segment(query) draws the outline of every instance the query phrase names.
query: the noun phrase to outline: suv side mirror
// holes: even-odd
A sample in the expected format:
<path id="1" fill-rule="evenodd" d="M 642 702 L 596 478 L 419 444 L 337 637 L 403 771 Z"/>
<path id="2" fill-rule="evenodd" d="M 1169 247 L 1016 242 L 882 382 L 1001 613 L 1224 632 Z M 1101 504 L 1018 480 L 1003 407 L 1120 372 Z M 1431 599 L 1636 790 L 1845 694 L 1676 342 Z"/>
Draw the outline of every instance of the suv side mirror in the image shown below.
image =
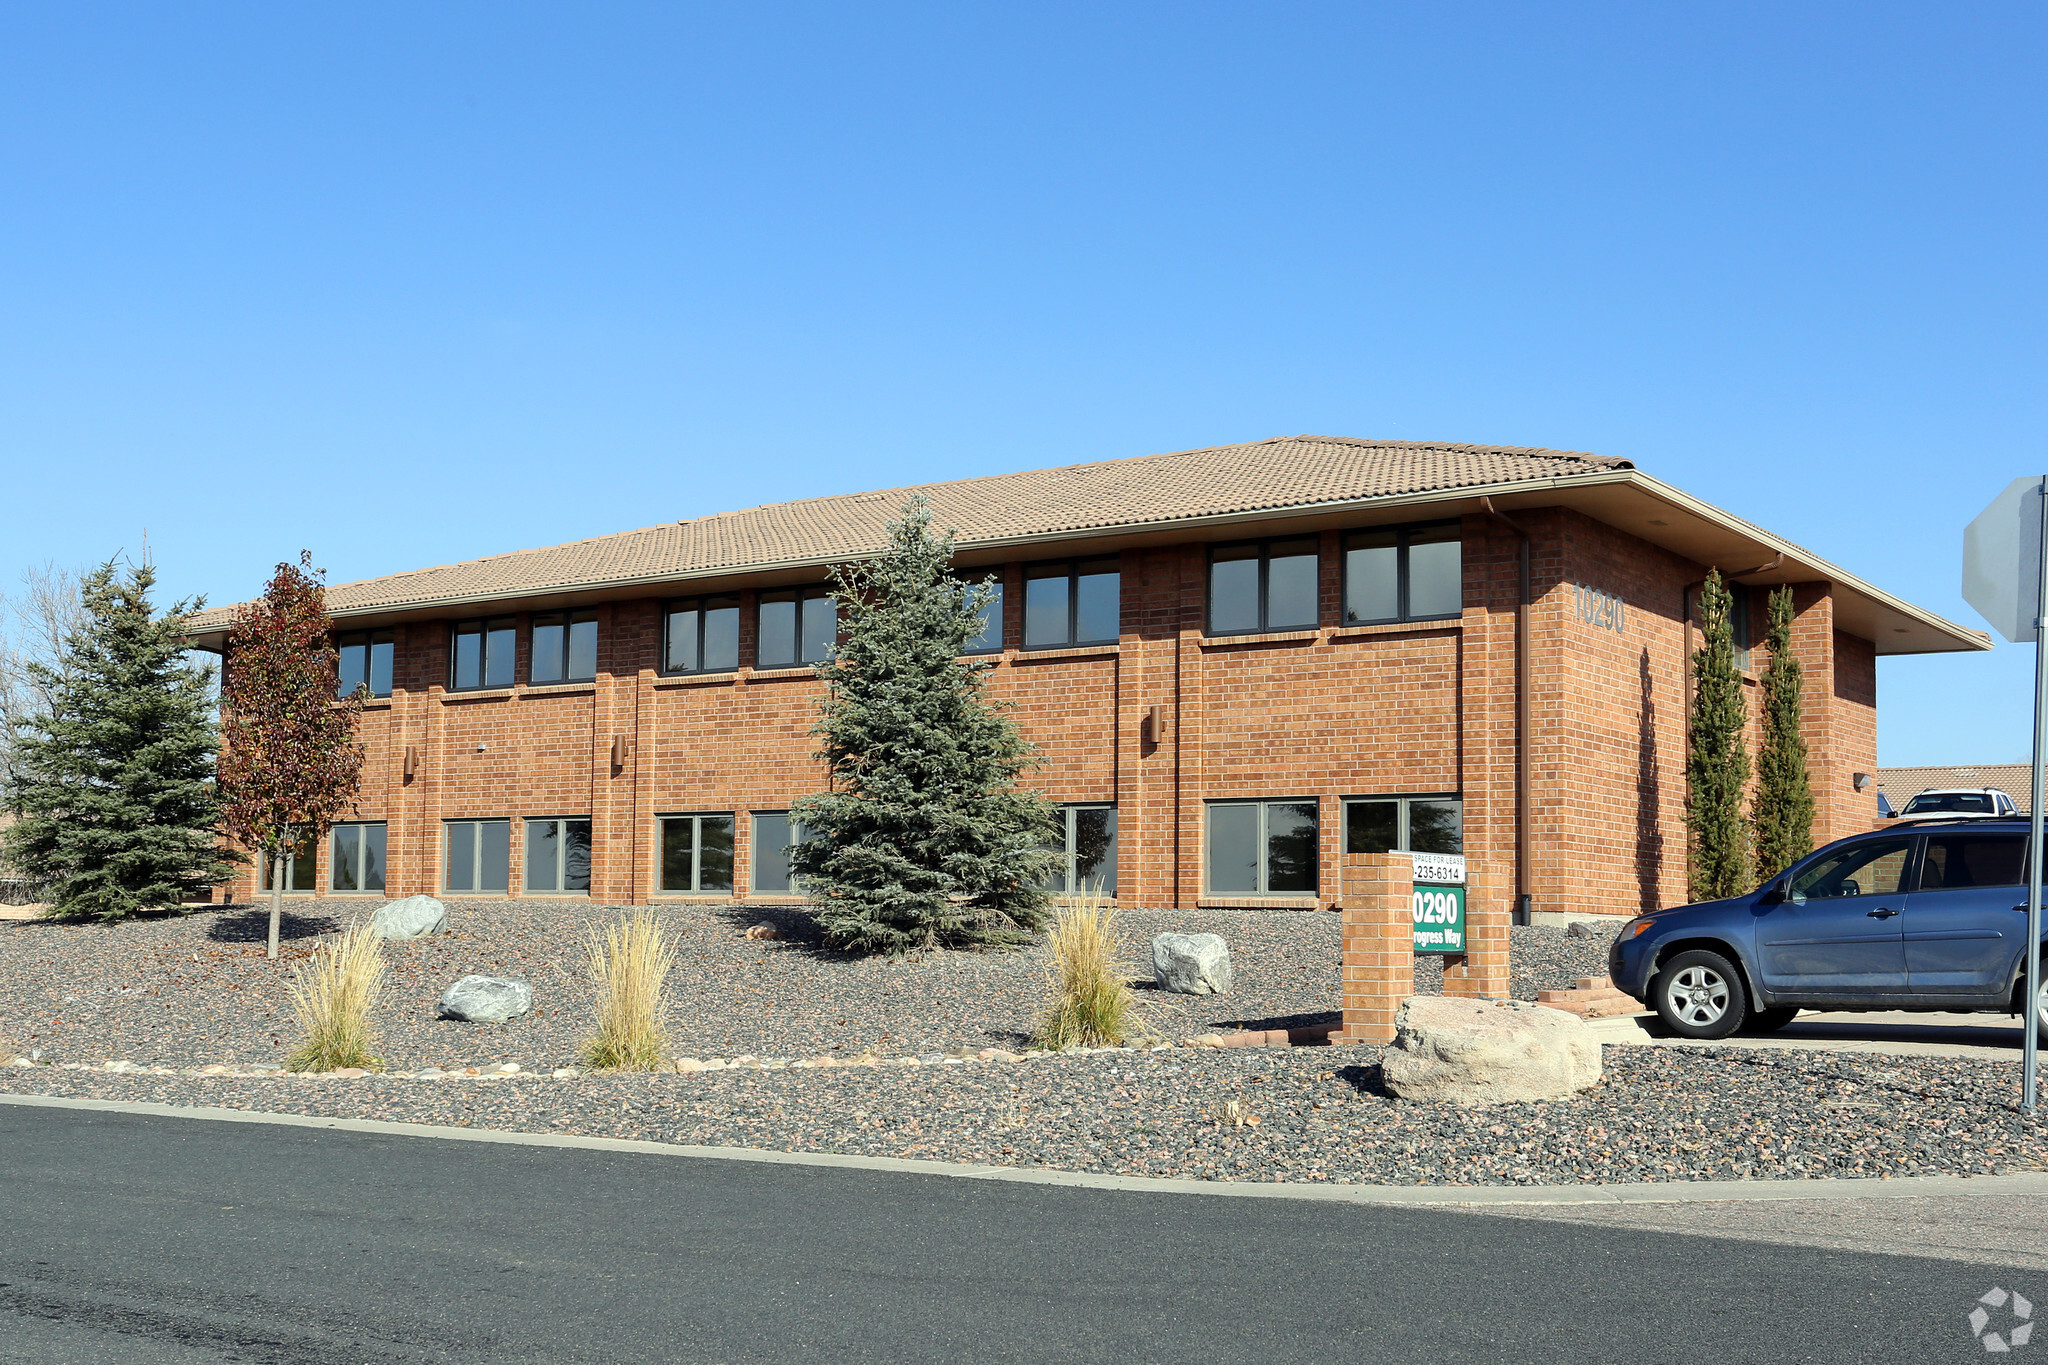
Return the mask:
<path id="1" fill-rule="evenodd" d="M 1790 877 L 1786 876 L 1778 879 L 1770 884 L 1759 899 L 1761 906 L 1803 901 L 1804 897 L 1795 897 L 1790 888 Z"/>

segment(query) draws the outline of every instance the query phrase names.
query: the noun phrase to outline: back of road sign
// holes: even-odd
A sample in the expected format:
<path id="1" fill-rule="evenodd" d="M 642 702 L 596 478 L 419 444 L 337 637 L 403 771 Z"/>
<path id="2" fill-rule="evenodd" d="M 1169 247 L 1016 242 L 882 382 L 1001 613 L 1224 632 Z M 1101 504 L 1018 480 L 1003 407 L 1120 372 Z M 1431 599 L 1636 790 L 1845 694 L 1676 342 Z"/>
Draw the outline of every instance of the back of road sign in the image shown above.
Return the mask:
<path id="1" fill-rule="evenodd" d="M 1963 597 L 2011 643 L 2037 642 L 2035 622 L 2042 550 L 2042 476 L 2028 476 L 2016 480 L 1966 527 L 1963 579 Z"/>

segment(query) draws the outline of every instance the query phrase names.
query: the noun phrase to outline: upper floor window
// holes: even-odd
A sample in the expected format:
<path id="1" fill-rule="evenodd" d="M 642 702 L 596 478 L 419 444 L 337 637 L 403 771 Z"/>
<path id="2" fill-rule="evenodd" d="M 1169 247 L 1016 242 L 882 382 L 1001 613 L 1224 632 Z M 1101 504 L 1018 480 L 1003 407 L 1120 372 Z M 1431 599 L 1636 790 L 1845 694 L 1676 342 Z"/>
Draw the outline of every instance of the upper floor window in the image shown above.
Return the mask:
<path id="1" fill-rule="evenodd" d="M 740 606 L 738 596 L 716 596 L 671 603 L 666 614 L 663 672 L 671 673 L 722 672 L 737 669 Z"/>
<path id="2" fill-rule="evenodd" d="M 532 655 L 529 681 L 536 684 L 595 680 L 596 672 L 598 625 L 596 612 L 584 611 L 535 615 L 532 622 Z"/>
<path id="3" fill-rule="evenodd" d="M 338 697 L 346 698 L 365 688 L 371 696 L 390 696 L 393 683 L 394 633 L 387 630 L 345 633 L 338 636 Z"/>
<path id="4" fill-rule="evenodd" d="M 836 604 L 826 588 L 818 587 L 760 593 L 758 604 L 757 666 L 764 669 L 822 662 L 830 657 L 837 640 Z"/>
<path id="5" fill-rule="evenodd" d="M 1318 625 L 1318 541 L 1312 538 L 1217 546 L 1211 555 L 1208 633 L 1213 636 L 1313 629 Z"/>
<path id="6" fill-rule="evenodd" d="M 1456 521 L 1417 526 L 1360 531 L 1347 536 L 1345 554 L 1345 624 L 1454 618 L 1462 611 L 1462 570 L 1461 529 Z"/>
<path id="7" fill-rule="evenodd" d="M 1118 641 L 1120 630 L 1120 574 L 1116 558 L 1028 565 L 1025 572 L 1024 648 L 1035 649 Z"/>
<path id="8" fill-rule="evenodd" d="M 458 623 L 454 626 L 450 685 L 453 690 L 506 687 L 513 685 L 517 630 L 512 617 Z"/>
<path id="9" fill-rule="evenodd" d="M 968 653 L 996 652 L 1004 648 L 1004 586 L 1000 577 L 995 577 L 989 583 L 991 594 L 979 613 L 981 628 L 977 635 L 969 639 L 966 648 Z"/>

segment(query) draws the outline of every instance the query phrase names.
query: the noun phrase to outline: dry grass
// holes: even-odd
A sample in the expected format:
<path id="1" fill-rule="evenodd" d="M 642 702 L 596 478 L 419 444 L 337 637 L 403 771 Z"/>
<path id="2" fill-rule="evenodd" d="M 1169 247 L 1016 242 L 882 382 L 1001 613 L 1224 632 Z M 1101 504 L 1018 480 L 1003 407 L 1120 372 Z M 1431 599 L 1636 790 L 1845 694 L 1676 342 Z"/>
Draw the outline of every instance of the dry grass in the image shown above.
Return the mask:
<path id="1" fill-rule="evenodd" d="M 365 921 L 324 942 L 289 982 L 290 999 L 305 1037 L 285 1062 L 291 1071 L 328 1071 L 345 1067 L 376 1068 L 382 1064 L 372 1051 L 377 1039 L 372 1017 L 386 982 L 387 970 L 381 954 L 382 941 Z"/>
<path id="2" fill-rule="evenodd" d="M 0 1066 L 5 1066 L 13 1064 L 18 1055 L 11 1042 L 4 1035 L 0 1035 Z"/>
<path id="3" fill-rule="evenodd" d="M 1129 965 L 1121 959 L 1124 945 L 1115 910 L 1104 898 L 1090 895 L 1058 910 L 1048 939 L 1050 1000 L 1040 1019 L 1032 1042 L 1037 1046 L 1056 1050 L 1068 1046 L 1112 1046 L 1153 1035 L 1140 1016 L 1140 1002 L 1128 984 Z"/>
<path id="4" fill-rule="evenodd" d="M 675 953 L 651 914 L 638 909 L 623 918 L 601 937 L 593 929 L 588 946 L 589 974 L 599 989 L 596 1032 L 584 1042 L 583 1059 L 587 1066 L 600 1070 L 647 1071 L 663 1065 L 667 1042 L 663 985 L 675 962 Z"/>

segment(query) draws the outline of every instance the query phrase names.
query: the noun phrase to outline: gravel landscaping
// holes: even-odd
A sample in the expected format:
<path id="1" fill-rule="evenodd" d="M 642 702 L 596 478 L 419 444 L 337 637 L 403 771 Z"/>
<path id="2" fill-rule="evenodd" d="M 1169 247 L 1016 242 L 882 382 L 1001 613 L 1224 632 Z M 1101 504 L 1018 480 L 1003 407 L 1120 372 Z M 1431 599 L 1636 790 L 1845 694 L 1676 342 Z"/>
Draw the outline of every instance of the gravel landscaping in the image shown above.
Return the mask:
<path id="1" fill-rule="evenodd" d="M 1220 1050 L 1180 1046 L 986 1061 L 957 1059 L 987 1048 L 1020 1048 L 1044 993 L 1040 953 L 939 954 L 908 962 L 851 959 L 823 950 L 800 911 L 663 908 L 682 952 L 670 989 L 678 1055 L 768 1062 L 640 1076 L 549 1075 L 574 1064 L 592 1000 L 582 977 L 582 927 L 613 912 L 506 901 L 450 904 L 452 933 L 387 945 L 392 971 L 381 1052 L 394 1072 L 519 1064 L 519 1074 L 336 1078 L 188 1074 L 204 1065 L 274 1069 L 293 1037 L 283 975 L 340 921 L 330 904 L 302 904 L 288 922 L 285 965 L 264 960 L 262 913 L 239 907 L 115 926 L 0 924 L 0 1036 L 42 1065 L 0 1068 L 0 1090 L 796 1151 L 825 1151 L 1191 1178 L 1427 1184 L 1489 1184 L 2013 1172 L 2043 1167 L 2048 1131 L 2013 1112 L 2018 1065 L 1999 1060 L 1608 1046 L 1602 1084 L 1569 1100 L 1468 1109 L 1395 1100 L 1379 1082 L 1379 1048 L 1355 1046 Z M 1128 911 L 1123 918 L 1134 941 L 1168 929 L 1221 933 L 1231 944 L 1238 988 L 1228 997 L 1144 996 L 1161 1038 L 1327 1021 L 1337 989 L 1336 916 L 1321 913 Z M 1533 927 L 1513 931 L 1514 994 L 1524 997 L 1601 972 L 1607 940 Z M 439 991 L 466 973 L 521 977 L 535 986 L 535 1013 L 502 1026 L 457 1024 L 432 1017 Z M 108 1060 L 187 1071 L 173 1075 L 82 1069 Z M 743 930 L 765 917 L 787 937 L 749 941 Z"/>
<path id="2" fill-rule="evenodd" d="M 282 965 L 265 959 L 263 910 L 234 907 L 120 924 L 0 923 L 0 1037 L 51 1062 L 125 1060 L 146 1066 L 277 1065 L 293 1041 L 293 1023 L 284 985 L 290 963 L 310 955 L 319 936 L 374 908 L 337 909 L 333 902 L 288 902 Z M 923 1055 L 951 1048 L 1022 1047 L 1045 996 L 1042 952 L 942 953 L 904 961 L 853 958 L 823 949 L 810 919 L 799 911 L 690 906 L 655 912 L 678 946 L 679 963 L 669 985 L 676 1053 L 697 1056 Z M 450 933 L 386 944 L 391 981 L 382 1013 L 382 1055 L 390 1068 L 457 1067 L 512 1061 L 534 1070 L 574 1064 L 592 1007 L 583 958 L 586 924 L 609 923 L 618 910 L 531 901 L 450 901 Z M 1237 987 L 1223 998 L 1141 991 L 1151 1025 L 1165 1040 L 1216 1030 L 1299 1027 L 1334 1018 L 1339 980 L 1337 915 L 1318 912 L 1125 911 L 1134 969 L 1152 935 L 1170 930 L 1220 933 L 1232 948 Z M 1604 971 L 1606 939 L 1571 939 L 1560 929 L 1514 930 L 1514 993 L 1522 998 Z M 535 988 L 534 1012 L 505 1026 L 459 1024 L 435 1018 L 435 1002 L 448 984 L 469 973 L 524 979 Z M 1418 991 L 1440 992 L 1442 975 L 1426 959 L 1418 973 Z M 765 919 L 786 937 L 749 941 L 744 929 Z"/>

